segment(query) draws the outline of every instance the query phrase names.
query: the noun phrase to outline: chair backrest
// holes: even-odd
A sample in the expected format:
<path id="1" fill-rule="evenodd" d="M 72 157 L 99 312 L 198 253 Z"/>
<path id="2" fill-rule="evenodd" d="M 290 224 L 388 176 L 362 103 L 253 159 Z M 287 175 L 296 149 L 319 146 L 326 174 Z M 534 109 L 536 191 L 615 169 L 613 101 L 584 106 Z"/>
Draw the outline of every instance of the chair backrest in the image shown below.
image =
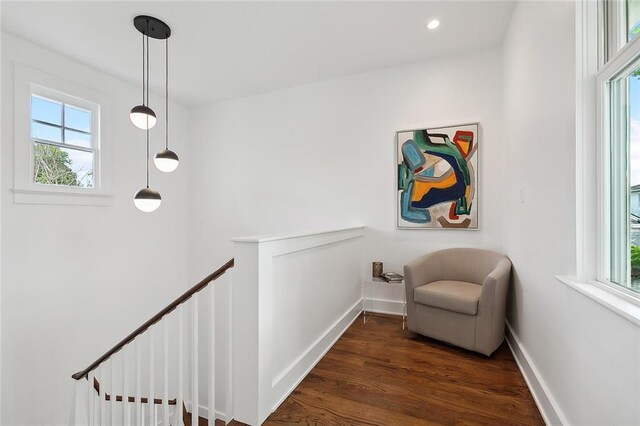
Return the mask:
<path id="1" fill-rule="evenodd" d="M 464 281 L 479 284 L 481 285 L 488 274 L 494 270 L 498 263 L 504 256 L 498 253 L 488 250 L 471 248 L 452 248 L 431 253 L 428 260 L 430 269 L 429 274 L 432 278 L 436 278 L 440 280 L 447 280 Z"/>

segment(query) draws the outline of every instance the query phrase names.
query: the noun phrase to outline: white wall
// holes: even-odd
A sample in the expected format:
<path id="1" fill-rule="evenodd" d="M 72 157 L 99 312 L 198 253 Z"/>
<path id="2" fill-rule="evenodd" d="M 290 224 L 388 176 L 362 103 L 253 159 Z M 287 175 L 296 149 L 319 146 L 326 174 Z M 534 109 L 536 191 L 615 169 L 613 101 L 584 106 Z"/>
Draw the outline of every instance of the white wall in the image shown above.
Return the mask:
<path id="1" fill-rule="evenodd" d="M 466 245 L 500 249 L 502 242 L 502 180 L 501 99 L 501 51 L 492 49 L 418 65 L 362 74 L 231 101 L 190 111 L 190 120 L 193 166 L 189 168 L 191 192 L 190 257 L 194 279 L 231 256 L 231 236 L 295 232 L 306 229 L 327 229 L 365 223 L 368 228 L 366 260 L 383 260 L 387 269 L 397 270 L 412 257 L 435 248 Z M 479 186 L 482 194 L 479 231 L 416 231 L 395 229 L 394 130 L 427 126 L 463 123 L 479 120 L 481 126 Z"/>
<path id="2" fill-rule="evenodd" d="M 231 236 L 293 232 L 308 229 L 327 229 L 363 223 L 368 227 L 366 261 L 383 260 L 387 269 L 399 270 L 407 260 L 428 250 L 448 246 L 480 246 L 500 250 L 502 242 L 502 161 L 503 145 L 501 137 L 501 52 L 496 48 L 413 66 L 362 74 L 231 101 L 190 111 L 191 142 L 194 155 L 190 169 L 190 257 L 193 261 L 192 273 L 199 276 L 231 256 Z M 479 231 L 416 231 L 395 229 L 394 139 L 396 130 L 428 126 L 473 122 L 481 122 L 479 186 L 482 193 Z"/>
<path id="3" fill-rule="evenodd" d="M 513 261 L 515 278 L 510 298 L 509 322 L 548 391 L 548 396 L 556 406 L 559 419 L 575 425 L 637 424 L 640 419 L 640 332 L 636 326 L 556 280 L 554 274 L 575 274 L 575 120 L 575 41 L 574 4 L 570 2 L 518 2 L 504 43 L 504 92 L 506 167 L 506 251 Z M 525 194 L 521 203 L 521 189 Z"/>
<path id="4" fill-rule="evenodd" d="M 144 185 L 144 134 L 129 123 L 128 110 L 139 101 L 139 88 L 124 83 L 103 73 L 9 35 L 2 33 L 2 143 L 1 147 L 2 245 L 2 410 L 0 422 L 4 425 L 68 424 L 74 388 L 71 374 L 83 368 L 187 288 L 187 197 L 186 110 L 175 104 L 172 109 L 171 143 L 182 158 L 182 166 L 173 174 L 164 176 L 152 169 L 151 182 L 162 194 L 164 203 L 156 213 L 144 214 L 136 210 L 132 203 L 132 195 Z M 113 144 L 113 206 L 103 207 L 14 204 L 11 190 L 13 181 L 13 60 L 111 95 L 114 114 L 110 139 L 102 143 Z M 160 150 L 164 140 L 163 129 L 153 129 L 152 134 L 152 152 Z"/>
<path id="5" fill-rule="evenodd" d="M 501 250 L 503 223 L 503 171 L 501 49 L 490 49 L 421 64 L 356 75 L 226 102 L 189 111 L 193 163 L 190 168 L 189 267 L 192 280 L 205 274 L 232 257 L 231 237 L 330 229 L 362 224 L 366 225 L 364 265 L 368 272 L 372 260 L 385 261 L 385 269 L 400 271 L 405 262 L 428 251 L 451 246 L 475 246 Z M 395 130 L 480 121 L 479 182 L 481 194 L 479 231 L 420 231 L 395 229 Z M 217 309 L 219 316 L 217 336 L 224 332 L 228 308 L 221 302 Z M 218 378 L 227 372 L 224 347 L 218 345 Z M 227 288 L 220 288 L 219 302 L 226 300 Z"/>

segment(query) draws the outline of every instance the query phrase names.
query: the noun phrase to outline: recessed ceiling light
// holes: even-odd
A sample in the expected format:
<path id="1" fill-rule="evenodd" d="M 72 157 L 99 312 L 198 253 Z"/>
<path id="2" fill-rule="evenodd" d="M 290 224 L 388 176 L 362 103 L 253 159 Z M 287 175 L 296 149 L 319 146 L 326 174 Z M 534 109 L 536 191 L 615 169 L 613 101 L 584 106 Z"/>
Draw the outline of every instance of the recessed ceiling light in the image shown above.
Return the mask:
<path id="1" fill-rule="evenodd" d="M 432 30 L 438 27 L 440 24 L 439 20 L 435 19 L 433 19 L 427 24 L 427 28 L 431 30 Z"/>

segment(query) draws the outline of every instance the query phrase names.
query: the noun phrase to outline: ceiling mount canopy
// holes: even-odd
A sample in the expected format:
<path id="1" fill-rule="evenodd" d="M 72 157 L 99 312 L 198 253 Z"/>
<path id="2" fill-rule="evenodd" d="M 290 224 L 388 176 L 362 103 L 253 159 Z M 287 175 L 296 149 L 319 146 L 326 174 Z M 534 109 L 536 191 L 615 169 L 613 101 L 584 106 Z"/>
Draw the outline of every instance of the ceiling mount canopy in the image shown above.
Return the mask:
<path id="1" fill-rule="evenodd" d="M 144 35 L 152 38 L 161 40 L 169 38 L 171 35 L 171 30 L 169 26 L 161 20 L 154 17 L 149 16 L 145 15 L 139 15 L 134 18 L 134 25 L 136 29 Z"/>

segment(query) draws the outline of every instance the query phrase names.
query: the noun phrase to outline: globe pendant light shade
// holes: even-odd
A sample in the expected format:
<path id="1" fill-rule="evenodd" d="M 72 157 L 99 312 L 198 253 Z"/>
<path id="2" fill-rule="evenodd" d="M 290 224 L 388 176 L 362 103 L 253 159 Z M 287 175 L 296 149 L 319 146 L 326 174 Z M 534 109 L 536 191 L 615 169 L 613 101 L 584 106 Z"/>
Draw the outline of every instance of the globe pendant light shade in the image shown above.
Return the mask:
<path id="1" fill-rule="evenodd" d="M 146 213 L 155 211 L 160 206 L 161 202 L 161 197 L 158 191 L 148 188 L 143 188 L 135 194 L 134 199 L 134 205 L 141 211 Z"/>
<path id="2" fill-rule="evenodd" d="M 150 129 L 154 127 L 157 121 L 155 112 L 150 108 L 144 105 L 138 105 L 131 109 L 130 118 L 132 123 L 137 127 L 144 130 Z"/>
<path id="3" fill-rule="evenodd" d="M 179 159 L 176 153 L 168 149 L 158 152 L 154 157 L 154 163 L 157 169 L 163 172 L 169 173 L 174 171 L 178 167 L 179 163 Z"/>

